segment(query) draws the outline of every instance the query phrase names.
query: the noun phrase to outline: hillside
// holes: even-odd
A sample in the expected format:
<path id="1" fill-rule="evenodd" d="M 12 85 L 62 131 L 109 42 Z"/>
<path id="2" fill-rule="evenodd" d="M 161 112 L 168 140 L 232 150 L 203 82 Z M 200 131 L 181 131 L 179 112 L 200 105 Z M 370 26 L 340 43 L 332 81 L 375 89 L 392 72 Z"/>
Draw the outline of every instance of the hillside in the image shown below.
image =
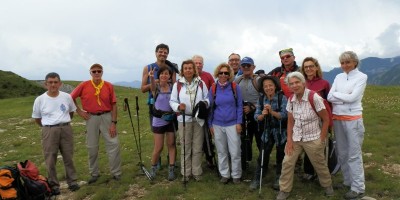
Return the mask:
<path id="1" fill-rule="evenodd" d="M 375 85 L 400 85 L 400 80 L 398 73 L 399 69 L 398 65 L 400 65 L 400 56 L 390 58 L 385 58 L 369 57 L 361 60 L 360 71 L 368 75 L 368 84 Z M 331 70 L 331 71 L 323 73 L 325 79 L 332 84 L 334 79 L 336 75 L 343 71 L 339 67 Z"/>
<path id="2" fill-rule="evenodd" d="M 32 81 L 26 79 L 12 72 L 8 71 L 4 71 L 0 70 L 0 99 L 29 96 L 42 94 L 42 93 L 46 91 L 46 89 L 42 87 L 38 84 Z"/>

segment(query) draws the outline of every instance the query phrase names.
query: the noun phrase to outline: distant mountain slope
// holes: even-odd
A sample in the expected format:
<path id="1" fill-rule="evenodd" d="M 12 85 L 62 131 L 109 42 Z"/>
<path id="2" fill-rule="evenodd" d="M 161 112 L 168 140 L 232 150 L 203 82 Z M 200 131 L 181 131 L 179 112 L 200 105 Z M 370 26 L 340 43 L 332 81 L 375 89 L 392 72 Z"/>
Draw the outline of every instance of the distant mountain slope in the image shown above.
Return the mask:
<path id="1" fill-rule="evenodd" d="M 8 71 L 4 71 L 0 70 L 0 99 L 10 98 L 15 97 L 19 97 L 37 95 L 44 93 L 47 90 L 38 84 L 33 81 L 28 80 L 12 72 Z"/>
<path id="2" fill-rule="evenodd" d="M 368 75 L 368 84 L 379 85 L 400 85 L 400 82 L 395 80 L 398 80 L 399 72 L 398 66 L 400 63 L 400 56 L 390 58 L 385 58 L 369 57 L 361 60 L 360 71 Z M 341 67 L 335 68 L 328 72 L 324 72 L 324 79 L 325 79 L 332 84 L 334 79 L 336 75 L 342 72 Z"/>
<path id="3" fill-rule="evenodd" d="M 138 88 L 142 87 L 141 86 L 141 81 L 134 81 L 130 82 L 122 81 L 120 82 L 114 82 L 113 84 L 115 85 L 127 87 Z"/>

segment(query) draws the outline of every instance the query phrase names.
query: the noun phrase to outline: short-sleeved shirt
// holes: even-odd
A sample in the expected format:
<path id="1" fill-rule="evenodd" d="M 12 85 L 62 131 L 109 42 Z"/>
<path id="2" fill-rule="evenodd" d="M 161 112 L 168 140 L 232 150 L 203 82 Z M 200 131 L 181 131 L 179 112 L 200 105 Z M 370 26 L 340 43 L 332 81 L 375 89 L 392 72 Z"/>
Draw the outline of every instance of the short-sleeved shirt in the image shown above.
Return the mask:
<path id="1" fill-rule="evenodd" d="M 293 114 L 294 120 L 293 134 L 292 137 L 293 141 L 312 141 L 320 138 L 321 131 L 320 122 L 319 116 L 315 112 L 309 102 L 308 97 L 310 91 L 309 89 L 305 89 L 303 96 L 300 100 L 297 100 L 296 94 L 292 96 L 291 100 L 289 100 L 286 108 L 288 112 Z M 316 111 L 318 112 L 324 109 L 326 109 L 324 105 L 322 97 L 315 93 L 313 99 L 314 97 L 314 102 Z"/>
<path id="2" fill-rule="evenodd" d="M 76 107 L 70 95 L 67 93 L 60 91 L 58 97 L 51 97 L 47 95 L 47 92 L 41 95 L 35 99 L 33 107 L 32 118 L 36 119 L 41 118 L 42 125 L 54 125 L 62 123 L 66 123 L 71 121 L 70 113 L 75 111 Z"/>
<path id="3" fill-rule="evenodd" d="M 110 82 L 104 81 L 104 84 L 100 91 L 100 100 L 101 104 L 100 106 L 97 100 L 97 96 L 95 94 L 96 91 L 90 80 L 89 81 L 85 81 L 80 84 L 72 91 L 71 95 L 73 99 L 80 97 L 82 105 L 83 110 L 84 110 L 91 113 L 108 112 L 112 110 L 112 105 L 116 103 L 116 98 L 113 86 Z"/>

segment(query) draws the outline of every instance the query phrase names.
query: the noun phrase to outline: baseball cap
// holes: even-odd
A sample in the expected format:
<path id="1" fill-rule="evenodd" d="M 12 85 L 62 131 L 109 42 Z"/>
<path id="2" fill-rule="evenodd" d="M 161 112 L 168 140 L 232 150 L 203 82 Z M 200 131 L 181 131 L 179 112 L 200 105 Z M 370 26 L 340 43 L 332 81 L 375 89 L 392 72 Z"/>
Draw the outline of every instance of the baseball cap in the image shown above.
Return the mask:
<path id="1" fill-rule="evenodd" d="M 254 62 L 252 58 L 248 57 L 245 57 L 241 60 L 240 65 L 247 64 L 255 65 L 254 64 Z"/>

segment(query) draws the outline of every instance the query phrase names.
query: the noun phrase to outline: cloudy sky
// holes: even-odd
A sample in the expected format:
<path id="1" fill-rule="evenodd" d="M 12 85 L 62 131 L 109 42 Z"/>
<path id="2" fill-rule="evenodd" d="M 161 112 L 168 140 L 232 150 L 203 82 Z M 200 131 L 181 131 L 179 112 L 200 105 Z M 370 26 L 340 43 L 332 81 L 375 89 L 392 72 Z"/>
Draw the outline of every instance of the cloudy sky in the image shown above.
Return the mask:
<path id="1" fill-rule="evenodd" d="M 346 50 L 353 50 L 362 58 L 370 56 L 386 58 L 400 55 L 400 0 L 338 0 L 332 1 L 310 0 L 287 0 L 283 1 L 271 0 L 205 0 L 199 1 L 179 0 L 43 0 L 2 0 L 0 8 L 0 70 L 11 71 L 29 79 L 43 79 L 48 72 L 54 71 L 59 73 L 64 80 L 89 80 L 89 66 L 94 63 L 101 63 L 105 68 L 104 79 L 114 82 L 140 80 L 143 66 L 155 61 L 154 47 L 161 42 L 170 45 L 169 60 L 179 64 L 185 59 L 190 58 L 195 54 L 201 54 L 205 59 L 205 71 L 212 71 L 217 64 L 227 61 L 228 55 L 233 52 L 252 57 L 258 69 L 263 69 L 267 72 L 281 63 L 277 51 L 289 47 L 294 48 L 296 59 L 299 64 L 306 55 L 316 57 L 326 71 L 338 66 L 338 55 Z"/>

